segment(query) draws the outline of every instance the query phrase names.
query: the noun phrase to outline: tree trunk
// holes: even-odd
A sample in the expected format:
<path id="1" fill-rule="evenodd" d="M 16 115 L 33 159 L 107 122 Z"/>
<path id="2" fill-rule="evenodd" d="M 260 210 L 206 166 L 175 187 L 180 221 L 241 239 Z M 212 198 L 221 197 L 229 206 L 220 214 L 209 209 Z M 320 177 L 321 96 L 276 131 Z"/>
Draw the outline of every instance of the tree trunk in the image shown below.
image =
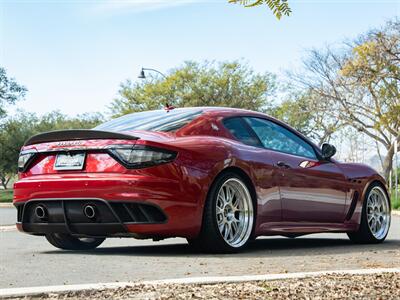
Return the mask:
<path id="1" fill-rule="evenodd" d="M 5 191 L 7 188 L 7 184 L 5 179 L 3 178 L 1 178 L 1 184 Z"/>
<path id="2" fill-rule="evenodd" d="M 386 181 L 389 181 L 390 172 L 392 168 L 393 164 L 394 148 L 394 143 L 393 143 L 388 150 L 388 151 L 383 163 L 383 171 Z"/>
<path id="3" fill-rule="evenodd" d="M 6 178 L 8 177 L 6 176 L 0 176 L 0 178 L 1 184 L 5 191 L 6 189 L 7 191 L 7 186 L 8 184 L 11 179 L 11 177 Z"/>

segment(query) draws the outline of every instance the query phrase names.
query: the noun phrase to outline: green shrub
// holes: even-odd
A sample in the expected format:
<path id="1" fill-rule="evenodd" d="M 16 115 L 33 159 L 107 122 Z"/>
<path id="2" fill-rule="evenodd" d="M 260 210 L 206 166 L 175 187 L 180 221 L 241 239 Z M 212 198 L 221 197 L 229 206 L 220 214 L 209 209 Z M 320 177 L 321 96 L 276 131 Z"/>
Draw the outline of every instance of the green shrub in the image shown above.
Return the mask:
<path id="1" fill-rule="evenodd" d="M 7 189 L 9 190 L 0 190 L 0 202 L 12 202 L 13 196 L 13 190 L 11 189 Z"/>

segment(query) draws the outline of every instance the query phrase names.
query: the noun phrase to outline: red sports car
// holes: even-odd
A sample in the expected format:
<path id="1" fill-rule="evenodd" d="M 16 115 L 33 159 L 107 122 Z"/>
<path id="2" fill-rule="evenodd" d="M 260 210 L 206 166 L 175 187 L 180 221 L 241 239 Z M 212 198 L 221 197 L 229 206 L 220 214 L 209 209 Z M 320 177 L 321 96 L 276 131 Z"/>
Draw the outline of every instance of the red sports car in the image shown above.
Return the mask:
<path id="1" fill-rule="evenodd" d="M 43 236 L 56 247 L 71 250 L 91 249 L 98 246 L 108 237 L 127 237 L 161 239 L 172 237 L 184 237 L 193 245 L 205 251 L 218 252 L 232 252 L 243 248 L 250 240 L 262 235 L 280 235 L 291 237 L 320 232 L 346 232 L 352 241 L 363 243 L 377 243 L 385 240 L 390 226 L 391 207 L 384 179 L 374 170 L 364 165 L 338 162 L 332 158 L 336 151 L 332 145 L 324 144 L 321 149 L 301 134 L 287 125 L 262 113 L 230 108 L 200 107 L 149 111 L 130 114 L 107 122 L 91 130 L 70 130 L 49 132 L 34 136 L 25 143 L 19 158 L 19 181 L 14 184 L 14 204 L 18 211 L 17 227 L 23 232 Z"/>

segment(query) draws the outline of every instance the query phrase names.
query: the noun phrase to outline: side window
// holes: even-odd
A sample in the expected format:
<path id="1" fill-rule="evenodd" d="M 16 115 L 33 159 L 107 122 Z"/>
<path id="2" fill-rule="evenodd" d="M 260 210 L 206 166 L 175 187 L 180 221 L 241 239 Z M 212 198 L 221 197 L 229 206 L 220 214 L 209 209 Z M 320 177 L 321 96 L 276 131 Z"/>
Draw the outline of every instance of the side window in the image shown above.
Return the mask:
<path id="1" fill-rule="evenodd" d="M 233 136 L 243 143 L 248 145 L 257 146 L 261 146 L 259 141 L 248 129 L 242 118 L 237 117 L 235 118 L 230 118 L 223 121 L 224 126 L 228 129 Z"/>
<path id="2" fill-rule="evenodd" d="M 258 118 L 254 118 L 246 117 L 245 119 L 257 135 L 261 141 L 264 147 L 273 150 L 286 153 L 309 158 L 316 159 L 316 155 L 314 150 L 312 146 L 295 134 L 283 127 L 273 122 L 264 119 Z"/>

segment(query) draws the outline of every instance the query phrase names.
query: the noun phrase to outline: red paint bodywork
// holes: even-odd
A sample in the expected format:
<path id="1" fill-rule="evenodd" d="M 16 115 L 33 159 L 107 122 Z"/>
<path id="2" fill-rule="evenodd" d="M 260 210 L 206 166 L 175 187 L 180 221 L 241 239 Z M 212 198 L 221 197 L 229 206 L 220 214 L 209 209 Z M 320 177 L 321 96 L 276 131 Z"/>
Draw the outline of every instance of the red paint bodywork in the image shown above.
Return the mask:
<path id="1" fill-rule="evenodd" d="M 217 176 L 229 168 L 237 171 L 247 177 L 252 186 L 256 205 L 256 218 L 254 236 L 282 234 L 301 234 L 330 231 L 335 232 L 354 231 L 358 229 L 364 194 L 369 184 L 376 180 L 385 185 L 384 179 L 368 166 L 357 164 L 345 164 L 334 161 L 330 162 L 314 160 L 246 145 L 236 140 L 222 124 L 224 118 L 235 116 L 254 116 L 268 119 L 292 130 L 287 125 L 264 114 L 244 110 L 225 108 L 204 108 L 204 113 L 184 127 L 173 133 L 134 131 L 128 133 L 140 138 L 136 141 L 116 140 L 86 140 L 76 147 L 90 149 L 115 144 L 142 144 L 172 150 L 178 153 L 176 159 L 171 163 L 140 169 L 127 169 L 107 154 L 88 151 L 85 168 L 83 171 L 55 171 L 53 167 L 55 158 L 55 153 L 42 153 L 27 171 L 19 174 L 19 179 L 14 186 L 14 204 L 36 199 L 100 198 L 109 201 L 134 201 L 147 202 L 158 205 L 164 212 L 169 220 L 164 224 L 127 225 L 129 232 L 145 236 L 170 237 L 178 236 L 192 238 L 197 236 L 201 228 L 203 210 L 209 188 Z M 24 147 L 23 150 L 35 149 L 39 151 L 65 148 L 57 143 L 44 143 Z M 285 161 L 291 168 L 283 169 L 276 166 L 278 161 Z"/>

